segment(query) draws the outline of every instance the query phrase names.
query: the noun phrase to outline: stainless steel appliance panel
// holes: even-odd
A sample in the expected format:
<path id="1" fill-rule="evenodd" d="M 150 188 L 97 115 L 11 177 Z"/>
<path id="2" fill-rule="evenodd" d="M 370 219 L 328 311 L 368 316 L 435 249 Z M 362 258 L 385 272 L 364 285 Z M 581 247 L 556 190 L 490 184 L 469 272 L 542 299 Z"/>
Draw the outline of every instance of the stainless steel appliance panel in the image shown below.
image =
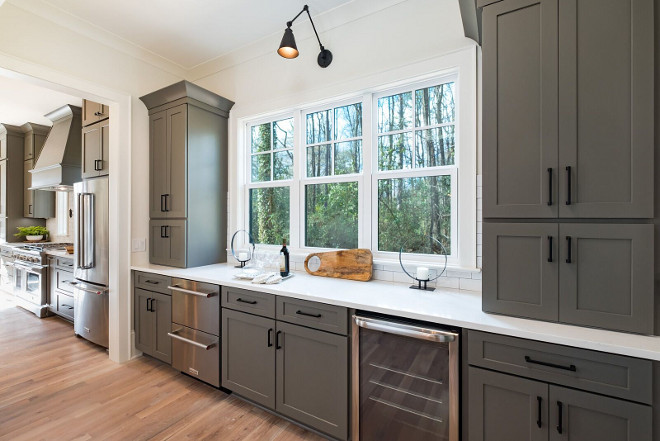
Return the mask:
<path id="1" fill-rule="evenodd" d="M 356 338 L 353 361 L 353 414 L 358 420 L 354 425 L 353 440 L 369 440 L 392 441 L 398 440 L 415 441 L 459 441 L 459 394 L 458 333 L 429 327 L 424 324 L 403 323 L 365 316 L 354 316 L 353 334 Z"/>
<path id="2" fill-rule="evenodd" d="M 172 322 L 218 336 L 220 333 L 220 321 L 219 286 L 211 284 L 197 282 L 184 279 L 173 278 L 172 283 L 169 287 L 172 297 Z"/>
<path id="3" fill-rule="evenodd" d="M 102 346 L 108 348 L 109 344 L 109 302 L 108 289 L 77 281 L 71 282 L 73 287 L 74 297 L 74 333 L 92 342 Z"/>
<path id="4" fill-rule="evenodd" d="M 74 242 L 74 275 L 77 279 L 106 286 L 108 285 L 109 251 L 109 194 L 108 177 L 99 177 L 74 184 L 74 203 L 75 217 Z"/>
<path id="5" fill-rule="evenodd" d="M 33 312 L 39 317 L 43 317 L 47 316 L 48 300 L 47 284 L 45 278 L 47 268 L 40 265 L 31 265 L 16 261 L 14 265 L 13 292 L 15 296 L 24 301 L 19 305 Z"/>
<path id="6" fill-rule="evenodd" d="M 172 341 L 172 367 L 182 372 L 192 376 L 217 387 L 220 387 L 220 337 L 174 323 L 172 323 L 172 332 L 168 333 Z"/>

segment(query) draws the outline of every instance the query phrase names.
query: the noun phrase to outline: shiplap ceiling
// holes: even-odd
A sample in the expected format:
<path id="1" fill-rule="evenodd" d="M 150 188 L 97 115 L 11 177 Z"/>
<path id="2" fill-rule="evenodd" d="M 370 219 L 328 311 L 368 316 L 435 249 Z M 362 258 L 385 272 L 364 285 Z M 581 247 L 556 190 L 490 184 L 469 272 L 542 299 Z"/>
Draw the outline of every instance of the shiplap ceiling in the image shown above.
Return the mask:
<path id="1" fill-rule="evenodd" d="M 76 97 L 31 84 L 21 80 L 13 79 L 0 75 L 0 122 L 19 126 L 27 122 L 31 122 L 51 126 L 52 122 L 44 115 L 66 104 L 82 106 L 82 98 Z"/>
<path id="2" fill-rule="evenodd" d="M 151 52 L 184 68 L 189 69 L 268 36 L 284 31 L 287 21 L 291 19 L 308 3 L 312 17 L 352 1 L 376 1 L 372 0 L 138 0 L 86 1 L 76 0 L 19 0 L 34 4 L 40 2 L 115 35 L 128 42 Z M 302 23 L 308 19 L 301 16 L 298 20 Z M 276 47 L 279 43 L 279 37 L 273 43 Z"/>

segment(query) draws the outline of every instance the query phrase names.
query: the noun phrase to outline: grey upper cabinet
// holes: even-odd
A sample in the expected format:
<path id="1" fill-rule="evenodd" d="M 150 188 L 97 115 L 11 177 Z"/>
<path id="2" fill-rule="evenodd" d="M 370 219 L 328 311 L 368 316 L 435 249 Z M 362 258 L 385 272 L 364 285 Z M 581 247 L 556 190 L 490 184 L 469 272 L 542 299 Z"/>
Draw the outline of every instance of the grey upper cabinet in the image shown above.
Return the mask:
<path id="1" fill-rule="evenodd" d="M 150 241 L 150 249 L 151 262 L 179 266 L 198 266 L 226 261 L 226 237 L 227 163 L 228 159 L 227 144 L 227 119 L 233 102 L 186 81 L 182 81 L 140 98 L 149 109 L 150 139 L 150 187 L 149 208 L 151 221 L 169 221 L 159 225 L 175 227 L 173 220 L 185 220 L 186 230 L 181 249 L 175 250 L 184 257 L 175 259 L 170 256 L 159 254 L 165 248 Z M 153 227 L 151 237 L 155 237 Z"/>
<path id="2" fill-rule="evenodd" d="M 188 224 L 186 220 L 152 220 L 150 223 L 150 236 L 149 234 L 150 245 L 149 254 L 151 263 L 170 266 L 187 267 L 186 239 L 188 232 Z"/>
<path id="3" fill-rule="evenodd" d="M 587 326 L 604 327 L 609 329 L 649 334 L 654 333 L 654 273 L 653 268 L 654 246 L 654 233 L 652 224 L 562 224 L 560 228 L 561 236 L 560 281 L 560 301 L 559 318 L 561 322 Z"/>
<path id="4" fill-rule="evenodd" d="M 109 120 L 105 120 L 82 128 L 82 178 L 84 179 L 107 175 L 109 171 Z"/>
<path id="5" fill-rule="evenodd" d="M 348 433 L 348 343 L 346 337 L 277 321 L 276 356 L 277 367 L 276 410 L 282 414 L 315 428 L 339 439 L 347 439 Z"/>
<path id="6" fill-rule="evenodd" d="M 168 335 L 171 325 L 171 297 L 165 294 L 148 291 L 139 288 L 135 288 L 134 293 L 134 318 L 135 340 L 136 348 L 143 352 L 167 363 L 171 363 L 171 341 Z"/>
<path id="7" fill-rule="evenodd" d="M 99 121 L 109 118 L 109 110 L 108 106 L 95 102 L 88 100 L 83 100 L 82 113 L 82 123 L 83 127 L 96 123 Z"/>
<path id="8" fill-rule="evenodd" d="M 560 193 L 561 197 L 560 216 L 574 218 L 653 218 L 654 166 L 654 9 L 653 0 L 561 0 L 559 4 L 559 141 Z"/>
<path id="9" fill-rule="evenodd" d="M 32 123 L 27 123 L 20 127 L 25 131 L 24 142 L 24 160 L 29 160 L 31 159 L 36 161 L 40 154 L 46 139 L 50 131 L 49 127 Z"/>
<path id="10" fill-rule="evenodd" d="M 560 441 L 564 440 L 577 441 L 652 441 L 652 407 L 557 386 L 549 385 L 550 406 L 549 411 L 551 424 L 549 437 L 550 441 Z"/>
<path id="11" fill-rule="evenodd" d="M 548 386 L 544 383 L 490 371 L 478 368 L 469 367 L 469 395 L 468 400 L 470 423 L 468 429 L 468 441 L 547 441 L 549 424 L 548 417 Z"/>
<path id="12" fill-rule="evenodd" d="M 32 183 L 32 175 L 29 171 L 33 169 L 36 162 L 40 154 L 50 129 L 47 127 L 31 123 L 27 123 L 20 127 L 24 132 L 24 142 L 23 187 L 24 191 L 23 200 L 23 218 L 40 218 L 42 219 L 55 217 L 55 192 L 39 190 L 30 190 Z"/>
<path id="13" fill-rule="evenodd" d="M 558 105 L 557 0 L 505 0 L 483 9 L 483 184 L 484 192 L 483 207 L 484 217 L 522 217 L 545 218 L 558 217 L 557 174 Z"/>
<path id="14" fill-rule="evenodd" d="M 233 310 L 223 309 L 222 314 L 222 386 L 270 409 L 275 409 L 275 320 Z"/>
<path id="15" fill-rule="evenodd" d="M 559 275 L 558 254 L 559 228 L 558 224 L 536 223 L 531 224 L 513 223 L 485 223 L 483 227 L 484 235 L 483 251 L 484 257 L 482 306 L 485 311 L 553 321 L 558 320 L 558 293 Z"/>

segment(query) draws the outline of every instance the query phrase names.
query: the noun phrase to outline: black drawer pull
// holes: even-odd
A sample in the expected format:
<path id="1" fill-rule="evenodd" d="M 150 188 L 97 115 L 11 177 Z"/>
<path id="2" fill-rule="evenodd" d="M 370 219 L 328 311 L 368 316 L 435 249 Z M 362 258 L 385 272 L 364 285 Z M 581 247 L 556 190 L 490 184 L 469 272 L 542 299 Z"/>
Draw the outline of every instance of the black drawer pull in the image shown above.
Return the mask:
<path id="1" fill-rule="evenodd" d="M 537 397 L 538 408 L 537 417 L 537 424 L 538 428 L 541 428 L 542 426 L 542 397 L 538 396 Z"/>
<path id="2" fill-rule="evenodd" d="M 273 346 L 272 339 L 272 335 L 274 330 L 271 328 L 269 328 L 267 334 L 267 347 L 271 347 Z"/>
<path id="3" fill-rule="evenodd" d="M 567 166 L 566 168 L 567 176 L 567 196 L 566 205 L 571 205 L 572 203 L 572 198 L 571 200 L 572 194 L 572 185 L 571 166 Z"/>
<path id="4" fill-rule="evenodd" d="M 96 159 L 98 160 L 94 160 L 94 170 L 96 171 L 100 171 L 103 169 L 102 164 L 102 160 L 100 159 Z"/>
<path id="5" fill-rule="evenodd" d="M 282 331 L 277 331 L 276 334 L 276 349 L 282 349 L 282 346 L 280 344 L 280 336 L 282 333 Z"/>
<path id="6" fill-rule="evenodd" d="M 553 261 L 553 237 L 548 235 L 547 240 L 548 238 L 549 252 L 547 261 L 550 263 L 554 262 Z"/>
<path id="7" fill-rule="evenodd" d="M 241 298 L 237 298 L 236 301 L 239 302 L 253 305 L 259 303 L 255 300 L 246 300 Z"/>
<path id="8" fill-rule="evenodd" d="M 570 236 L 566 236 L 567 244 L 567 256 L 566 263 L 571 264 L 572 262 L 572 237 Z"/>
<path id="9" fill-rule="evenodd" d="M 548 180 L 549 178 L 548 186 L 549 190 L 548 191 L 548 200 L 547 205 L 549 206 L 553 206 L 552 182 L 553 178 L 552 173 L 553 168 L 549 168 L 547 169 L 548 175 Z"/>
<path id="10" fill-rule="evenodd" d="M 153 284 L 151 285 L 156 285 L 160 283 L 161 282 L 150 280 L 145 280 L 144 283 Z"/>
<path id="11" fill-rule="evenodd" d="M 161 212 L 165 212 L 166 211 L 165 206 L 165 195 L 163 194 L 161 195 L 160 210 Z"/>
<path id="12" fill-rule="evenodd" d="M 66 307 L 70 309 L 74 309 L 74 307 L 70 305 L 66 304 L 62 304 L 63 307 Z"/>
<path id="13" fill-rule="evenodd" d="M 534 360 L 530 357 L 529 356 L 525 356 L 525 360 L 527 363 L 540 365 L 569 371 L 574 372 L 577 370 L 576 366 L 572 364 L 568 366 L 556 364 L 553 363 Z"/>
<path id="14" fill-rule="evenodd" d="M 558 413 L 558 423 L 557 428 L 556 428 L 558 433 L 561 434 L 563 433 L 563 404 L 561 401 L 557 401 Z"/>
<path id="15" fill-rule="evenodd" d="M 300 310 L 298 310 L 297 309 L 296 314 L 300 315 L 305 316 L 316 318 L 320 318 L 323 316 L 319 313 L 320 314 L 313 314 L 304 312 Z"/>

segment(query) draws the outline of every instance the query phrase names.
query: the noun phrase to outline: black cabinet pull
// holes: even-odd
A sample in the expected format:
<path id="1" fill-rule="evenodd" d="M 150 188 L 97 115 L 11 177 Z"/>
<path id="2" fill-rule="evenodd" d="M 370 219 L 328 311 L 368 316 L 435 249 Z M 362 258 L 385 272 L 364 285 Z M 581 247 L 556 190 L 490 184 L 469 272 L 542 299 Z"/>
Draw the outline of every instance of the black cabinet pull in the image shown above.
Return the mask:
<path id="1" fill-rule="evenodd" d="M 304 312 L 300 310 L 298 310 L 297 309 L 296 314 L 300 315 L 305 316 L 316 318 L 320 318 L 323 316 L 319 313 L 320 314 L 313 314 Z"/>
<path id="2" fill-rule="evenodd" d="M 547 238 L 548 240 L 549 252 L 547 261 L 550 263 L 554 262 L 553 261 L 553 238 L 552 236 L 548 236 Z"/>
<path id="3" fill-rule="evenodd" d="M 146 305 L 146 309 L 147 311 L 151 311 L 150 306 L 150 301 L 153 299 L 151 298 L 147 298 Z"/>
<path id="4" fill-rule="evenodd" d="M 572 167 L 570 166 L 566 166 L 567 178 L 567 196 L 566 205 L 571 205 L 572 203 L 571 196 L 572 198 L 572 180 L 571 171 Z"/>
<path id="5" fill-rule="evenodd" d="M 66 304 L 62 304 L 63 307 L 68 307 L 69 309 L 73 309 L 74 307 L 70 305 Z"/>
<path id="6" fill-rule="evenodd" d="M 563 433 L 563 404 L 561 401 L 557 401 L 558 413 L 558 423 L 557 428 L 556 428 L 558 433 L 561 434 Z"/>
<path id="7" fill-rule="evenodd" d="M 165 212 L 169 212 L 171 210 L 167 207 L 169 207 L 169 202 L 168 204 L 170 194 L 164 194 L 165 201 L 164 208 L 165 208 L 164 210 Z"/>
<path id="8" fill-rule="evenodd" d="M 165 238 L 166 237 L 165 234 L 165 226 L 161 226 L 160 229 L 161 229 L 160 236 L 161 238 Z"/>
<path id="9" fill-rule="evenodd" d="M 275 344 L 276 349 L 281 349 L 282 347 L 280 344 L 280 336 L 282 332 L 283 331 L 277 331 L 276 334 L 276 340 Z"/>
<path id="10" fill-rule="evenodd" d="M 577 370 L 576 366 L 572 364 L 568 366 L 556 364 L 553 363 L 534 360 L 530 357 L 529 356 L 525 356 L 525 360 L 527 363 L 540 365 L 554 368 L 559 369 L 566 370 L 574 372 Z"/>
<path id="11" fill-rule="evenodd" d="M 570 236 L 566 236 L 567 244 L 567 256 L 566 263 L 571 264 L 572 262 L 572 237 Z"/>
<path id="12" fill-rule="evenodd" d="M 273 345 L 272 341 L 272 337 L 273 329 L 271 328 L 269 328 L 267 334 L 267 345 L 268 347 L 272 347 Z"/>
<path id="13" fill-rule="evenodd" d="M 156 299 L 154 298 L 152 298 L 151 301 L 151 307 L 150 312 L 155 312 L 154 304 Z"/>
<path id="14" fill-rule="evenodd" d="M 33 214 L 33 208 L 32 210 L 33 205 L 30 204 L 28 207 L 28 214 Z"/>
<path id="15" fill-rule="evenodd" d="M 537 397 L 538 410 L 537 413 L 537 424 L 538 428 L 541 428 L 542 426 L 542 397 L 538 396 Z"/>
<path id="16" fill-rule="evenodd" d="M 169 238 L 170 236 L 169 237 L 170 226 L 165 226 L 165 238 Z"/>
<path id="17" fill-rule="evenodd" d="M 149 280 L 145 280 L 145 283 L 156 285 L 160 283 L 157 281 Z"/>
<path id="18" fill-rule="evenodd" d="M 102 169 L 102 160 L 98 159 L 94 161 L 94 170 L 97 171 L 101 171 Z"/>
<path id="19" fill-rule="evenodd" d="M 236 301 L 239 302 L 253 305 L 258 303 L 257 302 L 256 300 L 246 300 L 241 298 L 237 298 Z"/>
<path id="20" fill-rule="evenodd" d="M 163 194 L 162 193 L 161 198 L 160 211 L 163 212 L 165 212 L 165 195 Z"/>
<path id="21" fill-rule="evenodd" d="M 552 171 L 553 171 L 552 167 L 547 169 L 548 175 L 548 200 L 547 205 L 552 207 L 553 203 L 552 182 L 553 180 Z"/>

